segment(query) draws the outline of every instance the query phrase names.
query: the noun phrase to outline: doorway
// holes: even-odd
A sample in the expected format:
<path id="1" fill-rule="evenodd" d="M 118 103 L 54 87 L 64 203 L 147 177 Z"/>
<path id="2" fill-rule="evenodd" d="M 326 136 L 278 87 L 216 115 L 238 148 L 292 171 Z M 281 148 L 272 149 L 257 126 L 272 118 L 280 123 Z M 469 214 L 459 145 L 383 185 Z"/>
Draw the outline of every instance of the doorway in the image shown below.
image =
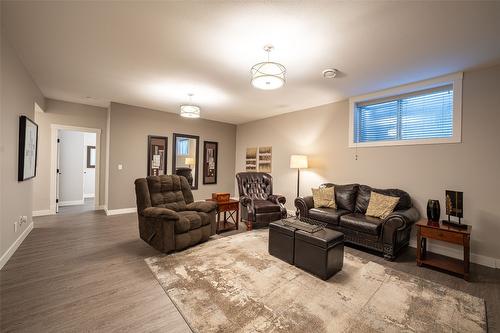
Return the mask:
<path id="1" fill-rule="evenodd" d="M 52 161 L 51 198 L 51 206 L 56 213 L 74 213 L 99 209 L 99 175 L 100 129 L 81 128 L 68 126 L 56 125 L 52 125 L 52 129 L 51 134 L 53 142 L 52 149 Z"/>

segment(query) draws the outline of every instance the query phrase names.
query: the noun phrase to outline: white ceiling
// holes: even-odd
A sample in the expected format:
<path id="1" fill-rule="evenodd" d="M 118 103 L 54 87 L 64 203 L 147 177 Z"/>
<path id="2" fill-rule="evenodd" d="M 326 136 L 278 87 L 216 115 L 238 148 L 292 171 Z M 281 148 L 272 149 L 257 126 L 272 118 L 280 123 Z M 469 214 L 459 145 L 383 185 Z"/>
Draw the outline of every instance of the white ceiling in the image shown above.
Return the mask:
<path id="1" fill-rule="evenodd" d="M 194 93 L 193 102 L 201 106 L 203 118 L 232 123 L 240 123 L 337 101 L 352 96 L 471 68 L 498 63 L 500 59 L 500 2 L 270 2 L 50 2 L 2 1 L 2 22 L 11 42 L 46 97 L 104 106 L 112 101 L 178 113 L 179 105 L 188 101 L 187 93 Z M 288 71 L 286 87 L 273 91 L 257 90 L 250 85 L 250 67 L 266 58 L 262 47 L 269 42 L 276 47 L 270 58 L 285 65 Z M 328 67 L 338 68 L 342 73 L 336 80 L 322 79 L 321 71 Z"/>

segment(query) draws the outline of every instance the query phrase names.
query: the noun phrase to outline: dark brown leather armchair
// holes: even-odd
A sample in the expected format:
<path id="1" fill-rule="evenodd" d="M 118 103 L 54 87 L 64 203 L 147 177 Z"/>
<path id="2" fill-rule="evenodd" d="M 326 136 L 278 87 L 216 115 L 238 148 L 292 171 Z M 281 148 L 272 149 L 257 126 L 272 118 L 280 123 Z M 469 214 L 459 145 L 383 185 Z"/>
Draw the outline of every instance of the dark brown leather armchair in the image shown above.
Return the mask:
<path id="1" fill-rule="evenodd" d="M 286 216 L 286 210 L 284 206 L 286 199 L 284 196 L 273 194 L 272 175 L 261 172 L 241 172 L 236 175 L 239 191 L 242 221 L 246 222 L 249 229 L 256 227 L 267 226 L 270 222 L 278 220 Z"/>
<path id="2" fill-rule="evenodd" d="M 194 202 L 191 189 L 185 177 L 174 175 L 163 175 L 137 179 L 135 185 L 140 237 L 154 248 L 165 253 L 182 250 L 188 247 L 208 240 L 210 236 L 215 234 L 216 228 L 215 218 L 217 205 L 215 202 L 205 201 Z"/>

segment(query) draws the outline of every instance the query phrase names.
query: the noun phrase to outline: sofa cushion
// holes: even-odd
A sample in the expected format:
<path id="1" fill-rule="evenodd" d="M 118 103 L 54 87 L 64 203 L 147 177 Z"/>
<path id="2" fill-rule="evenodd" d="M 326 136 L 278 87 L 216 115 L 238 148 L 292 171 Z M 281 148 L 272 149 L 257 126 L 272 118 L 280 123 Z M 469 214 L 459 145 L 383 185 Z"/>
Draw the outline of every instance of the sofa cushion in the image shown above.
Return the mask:
<path id="1" fill-rule="evenodd" d="M 253 200 L 253 203 L 255 210 L 256 213 L 264 213 L 281 212 L 281 209 L 279 205 L 267 200 Z"/>
<path id="2" fill-rule="evenodd" d="M 339 209 L 344 209 L 349 211 L 354 212 L 356 202 L 356 198 L 358 189 L 358 184 L 350 184 L 346 185 L 335 185 L 335 197 L 338 210 Z"/>
<path id="3" fill-rule="evenodd" d="M 311 209 L 310 209 L 308 214 L 309 218 L 330 224 L 334 225 L 338 225 L 339 223 L 339 217 L 342 215 L 349 214 L 350 212 L 346 210 L 342 209 L 324 208 L 313 208 Z"/>
<path id="4" fill-rule="evenodd" d="M 362 214 L 358 213 L 353 213 L 349 214 L 340 216 L 340 226 L 352 230 L 364 233 L 375 235 L 379 235 L 380 233 L 383 220 L 374 217 L 366 216 Z"/>
<path id="5" fill-rule="evenodd" d="M 334 187 L 332 186 L 330 187 L 321 187 L 317 189 L 316 188 L 312 188 L 313 198 L 314 207 L 317 208 L 332 208 L 337 209 L 335 200 Z"/>
<path id="6" fill-rule="evenodd" d="M 354 213 L 358 213 L 365 214 L 367 210 L 369 203 L 371 192 L 373 191 L 377 193 L 389 196 L 398 197 L 400 198 L 398 203 L 394 210 L 406 210 L 412 207 L 412 203 L 410 195 L 406 192 L 402 190 L 396 189 L 380 189 L 372 188 L 366 185 L 360 185 L 358 191 Z"/>
<path id="7" fill-rule="evenodd" d="M 390 196 L 381 194 L 374 191 L 371 192 L 369 204 L 365 215 L 379 218 L 384 219 L 391 214 L 399 201 L 399 197 Z"/>
<path id="8" fill-rule="evenodd" d="M 201 212 L 191 211 L 183 211 L 178 213 L 180 219 L 175 222 L 175 233 L 183 233 L 195 229 L 199 228 L 210 223 L 209 215 L 205 213 Z"/>
<path id="9" fill-rule="evenodd" d="M 364 185 L 360 185 L 358 189 L 354 213 L 355 212 L 356 213 L 365 214 L 368 206 L 371 193 L 372 189 L 371 187 Z"/>

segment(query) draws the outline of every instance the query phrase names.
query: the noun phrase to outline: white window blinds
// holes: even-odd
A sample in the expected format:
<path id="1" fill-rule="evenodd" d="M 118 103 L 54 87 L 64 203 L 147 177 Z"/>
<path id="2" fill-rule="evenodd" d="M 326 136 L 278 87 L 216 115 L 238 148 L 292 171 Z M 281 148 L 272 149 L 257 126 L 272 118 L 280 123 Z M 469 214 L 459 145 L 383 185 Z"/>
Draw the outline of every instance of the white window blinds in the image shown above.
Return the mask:
<path id="1" fill-rule="evenodd" d="M 383 141 L 412 140 L 438 138 L 451 138 L 453 134 L 453 84 L 407 94 L 364 102 L 359 102 L 355 104 L 354 125 L 354 143 Z"/>

